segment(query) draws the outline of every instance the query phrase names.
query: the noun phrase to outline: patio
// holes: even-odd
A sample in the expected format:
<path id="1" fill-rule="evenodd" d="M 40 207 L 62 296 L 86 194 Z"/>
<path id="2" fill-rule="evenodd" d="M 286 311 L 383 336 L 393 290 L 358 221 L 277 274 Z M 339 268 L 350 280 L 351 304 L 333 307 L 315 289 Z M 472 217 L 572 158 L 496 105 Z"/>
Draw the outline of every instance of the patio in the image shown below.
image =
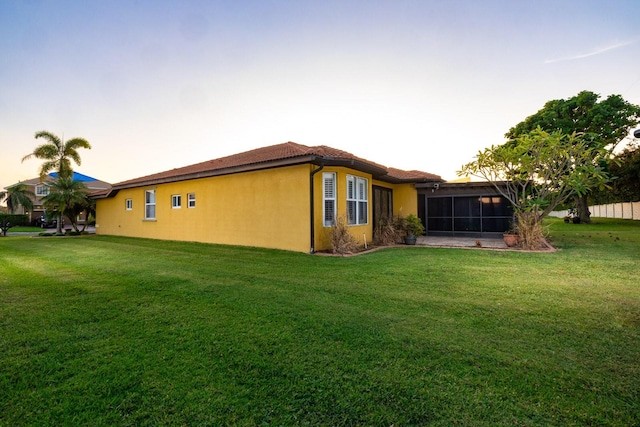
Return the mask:
<path id="1" fill-rule="evenodd" d="M 417 240 L 417 245 L 436 247 L 474 248 L 505 249 L 509 249 L 502 238 L 494 238 L 454 237 L 428 236 L 420 236 Z"/>

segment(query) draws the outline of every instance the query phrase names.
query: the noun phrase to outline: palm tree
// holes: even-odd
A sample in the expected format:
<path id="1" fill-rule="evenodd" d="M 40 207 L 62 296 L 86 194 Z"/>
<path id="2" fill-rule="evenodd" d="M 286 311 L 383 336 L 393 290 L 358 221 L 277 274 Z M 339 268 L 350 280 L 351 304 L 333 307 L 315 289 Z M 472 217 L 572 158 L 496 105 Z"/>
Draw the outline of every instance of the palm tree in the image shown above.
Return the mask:
<path id="1" fill-rule="evenodd" d="M 20 204 L 26 210 L 33 210 L 33 200 L 37 196 L 24 184 L 20 183 L 7 188 L 7 191 L 0 192 L 0 201 L 6 201 L 7 208 L 9 213 L 13 214 Z"/>
<path id="2" fill-rule="evenodd" d="M 76 220 L 77 215 L 86 207 L 88 189 L 84 183 L 79 181 L 74 181 L 72 177 L 64 176 L 57 176 L 59 177 L 49 183 L 50 193 L 42 198 L 45 207 L 52 210 L 58 218 L 57 223 L 57 233 L 62 235 L 62 216 L 66 215 L 69 219 L 74 230 L 78 231 Z"/>
<path id="3" fill-rule="evenodd" d="M 73 173 L 71 165 L 72 159 L 77 165 L 81 165 L 81 159 L 77 150 L 80 148 L 91 149 L 91 146 L 88 141 L 82 138 L 74 138 L 65 142 L 57 136 L 47 131 L 41 131 L 35 133 L 35 139 L 42 138 L 49 141 L 35 148 L 33 152 L 21 158 L 23 162 L 33 157 L 40 159 L 45 160 L 40 169 L 40 180 L 43 181 L 48 173 L 52 171 L 57 171 L 60 177 L 71 177 Z"/>
<path id="4" fill-rule="evenodd" d="M 83 210 L 78 211 L 78 215 L 84 211 L 85 213 L 85 220 L 81 232 L 84 232 L 91 219 L 95 220 L 96 210 L 96 201 L 87 197 L 86 200 L 86 204 Z"/>

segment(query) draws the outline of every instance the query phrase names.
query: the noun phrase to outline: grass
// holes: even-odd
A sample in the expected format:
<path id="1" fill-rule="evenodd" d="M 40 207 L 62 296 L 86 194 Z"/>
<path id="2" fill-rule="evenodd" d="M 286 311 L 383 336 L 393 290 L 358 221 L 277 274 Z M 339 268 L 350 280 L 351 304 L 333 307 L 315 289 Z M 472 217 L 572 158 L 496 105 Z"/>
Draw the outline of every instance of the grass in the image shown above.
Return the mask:
<path id="1" fill-rule="evenodd" d="M 159 425 L 498 426 L 577 425 L 622 426 L 640 425 L 640 293 L 637 273 L 640 244 L 640 222 L 602 220 L 590 226 L 548 221 L 553 244 L 561 250 L 552 254 L 410 247 L 392 248 L 350 258 L 312 256 L 281 251 L 101 236 L 70 239 L 0 237 L 0 425 Z"/>

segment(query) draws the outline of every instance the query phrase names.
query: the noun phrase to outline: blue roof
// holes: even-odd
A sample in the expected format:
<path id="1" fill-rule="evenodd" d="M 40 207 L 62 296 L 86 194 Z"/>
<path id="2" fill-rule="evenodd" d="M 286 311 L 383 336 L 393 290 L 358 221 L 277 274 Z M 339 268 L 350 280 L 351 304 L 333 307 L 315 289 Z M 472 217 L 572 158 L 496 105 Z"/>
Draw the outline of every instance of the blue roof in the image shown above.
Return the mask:
<path id="1" fill-rule="evenodd" d="M 96 181 L 98 180 L 96 179 L 79 173 L 74 171 L 73 174 L 73 181 L 87 182 Z M 57 178 L 58 176 L 58 172 L 54 172 L 49 174 L 52 178 Z"/>

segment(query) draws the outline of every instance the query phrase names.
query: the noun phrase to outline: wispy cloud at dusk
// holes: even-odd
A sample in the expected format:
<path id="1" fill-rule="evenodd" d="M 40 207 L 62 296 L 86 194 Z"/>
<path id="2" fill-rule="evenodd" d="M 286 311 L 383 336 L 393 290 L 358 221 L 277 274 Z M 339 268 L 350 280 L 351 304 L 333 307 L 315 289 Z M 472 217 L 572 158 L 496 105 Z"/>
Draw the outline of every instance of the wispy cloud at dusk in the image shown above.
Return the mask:
<path id="1" fill-rule="evenodd" d="M 545 64 L 576 60 L 594 56 L 598 55 L 633 44 L 639 40 L 630 40 L 632 41 L 619 42 L 612 44 L 603 48 L 599 48 L 586 53 L 565 57 L 561 58 L 545 60 L 544 62 Z"/>

